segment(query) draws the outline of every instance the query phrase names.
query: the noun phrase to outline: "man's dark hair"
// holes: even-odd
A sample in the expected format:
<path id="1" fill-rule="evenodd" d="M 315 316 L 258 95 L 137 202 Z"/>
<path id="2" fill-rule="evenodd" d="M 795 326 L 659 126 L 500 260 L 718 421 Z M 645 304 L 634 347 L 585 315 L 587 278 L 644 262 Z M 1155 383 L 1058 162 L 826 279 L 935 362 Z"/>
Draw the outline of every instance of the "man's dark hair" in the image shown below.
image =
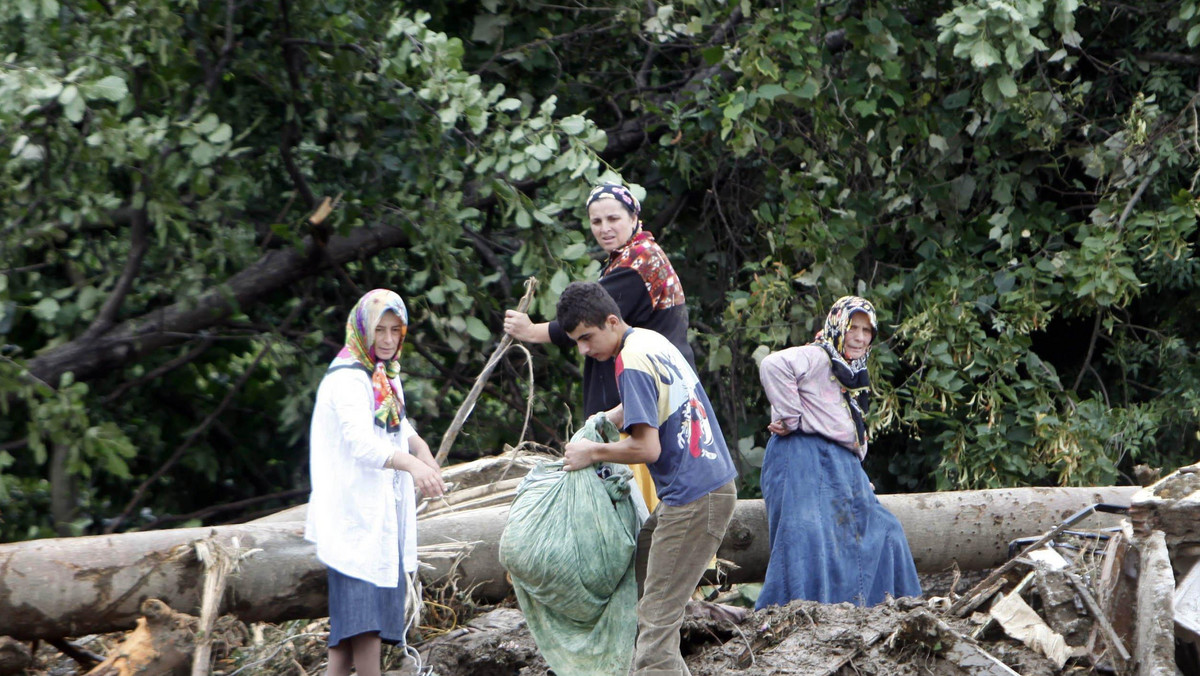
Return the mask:
<path id="1" fill-rule="evenodd" d="M 573 332 L 581 325 L 602 327 L 609 315 L 622 316 L 620 309 L 613 298 L 598 282 L 575 282 L 568 285 L 561 294 L 556 306 L 557 319 L 561 328 L 568 333 Z"/>

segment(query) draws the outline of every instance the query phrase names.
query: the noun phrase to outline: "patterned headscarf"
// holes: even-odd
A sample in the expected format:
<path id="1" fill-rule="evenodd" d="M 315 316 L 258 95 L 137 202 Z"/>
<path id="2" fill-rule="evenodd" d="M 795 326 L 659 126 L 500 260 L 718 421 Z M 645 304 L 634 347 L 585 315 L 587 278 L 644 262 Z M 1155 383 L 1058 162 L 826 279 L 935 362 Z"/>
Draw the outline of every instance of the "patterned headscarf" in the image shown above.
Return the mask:
<path id="1" fill-rule="evenodd" d="M 615 199 L 634 216 L 636 224 L 628 241 L 610 253 L 608 261 L 601 273 L 602 278 L 622 267 L 632 268 L 642 277 L 655 310 L 685 305 L 685 300 L 681 285 L 671 263 L 655 240 L 652 234 L 644 230 L 640 217 L 640 203 L 627 187 L 614 183 L 603 183 L 593 188 L 586 203 L 587 208 L 600 199 Z"/>
<path id="2" fill-rule="evenodd" d="M 363 295 L 350 312 L 347 319 L 345 344 L 330 365 L 329 370 L 350 367 L 363 369 L 370 375 L 373 391 L 373 410 L 376 425 L 385 428 L 389 433 L 398 431 L 405 414 L 404 396 L 400 380 L 399 355 L 407 330 L 408 317 L 405 305 L 399 295 L 387 289 L 375 289 Z M 393 312 L 401 321 L 401 337 L 395 356 L 385 361 L 377 359 L 374 344 L 375 329 L 385 312 Z"/>
<path id="3" fill-rule="evenodd" d="M 623 185 L 614 183 L 604 183 L 594 187 L 591 191 L 584 207 L 589 207 L 595 202 L 601 199 L 617 199 L 636 219 L 640 214 L 640 203 L 628 188 Z"/>
<path id="4" fill-rule="evenodd" d="M 823 348 L 830 357 L 832 372 L 841 385 L 843 395 L 849 407 L 855 424 L 858 443 L 861 448 L 867 441 L 864 417 L 869 405 L 870 382 L 867 367 L 867 358 L 870 352 L 870 344 L 861 357 L 848 361 L 843 353 L 845 339 L 853 314 L 862 312 L 869 320 L 873 337 L 878 331 L 875 311 L 871 303 L 863 298 L 855 296 L 845 296 L 835 301 L 826 319 L 824 327 L 816 336 L 813 343 Z"/>

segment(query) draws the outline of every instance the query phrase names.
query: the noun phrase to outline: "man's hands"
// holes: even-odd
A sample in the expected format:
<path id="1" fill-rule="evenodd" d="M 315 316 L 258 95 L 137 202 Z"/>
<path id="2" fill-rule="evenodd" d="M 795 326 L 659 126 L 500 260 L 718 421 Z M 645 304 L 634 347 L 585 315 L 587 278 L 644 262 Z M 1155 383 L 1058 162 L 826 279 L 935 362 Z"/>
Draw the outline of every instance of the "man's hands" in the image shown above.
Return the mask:
<path id="1" fill-rule="evenodd" d="M 564 471 L 575 471 L 584 469 L 594 464 L 593 450 L 600 445 L 595 442 L 587 440 L 579 440 L 581 441 L 569 442 L 564 446 L 563 467 Z"/>

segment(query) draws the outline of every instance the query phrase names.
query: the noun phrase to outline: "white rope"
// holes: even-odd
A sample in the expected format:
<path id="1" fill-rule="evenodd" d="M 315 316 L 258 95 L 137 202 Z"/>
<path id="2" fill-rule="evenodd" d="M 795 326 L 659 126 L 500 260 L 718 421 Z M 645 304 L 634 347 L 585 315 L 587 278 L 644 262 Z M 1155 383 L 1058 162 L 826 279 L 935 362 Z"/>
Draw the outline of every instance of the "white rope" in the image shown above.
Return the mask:
<path id="1" fill-rule="evenodd" d="M 420 676 L 435 676 L 432 666 L 425 666 L 419 652 L 407 643 L 408 632 L 419 624 L 421 611 L 423 604 L 422 587 L 419 581 L 417 572 L 404 574 L 406 585 L 406 598 L 404 639 L 404 654 L 413 660 L 416 674 Z"/>

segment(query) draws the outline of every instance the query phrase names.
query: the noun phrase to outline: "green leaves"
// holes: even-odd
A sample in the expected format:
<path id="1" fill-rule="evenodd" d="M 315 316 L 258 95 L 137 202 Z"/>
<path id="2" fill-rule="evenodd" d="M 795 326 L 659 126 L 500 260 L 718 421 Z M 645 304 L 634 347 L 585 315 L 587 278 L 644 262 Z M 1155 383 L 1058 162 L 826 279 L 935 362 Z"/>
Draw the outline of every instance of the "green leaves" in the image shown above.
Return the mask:
<path id="1" fill-rule="evenodd" d="M 984 99 L 996 106 L 1018 95 L 1015 76 L 1035 55 L 1048 50 L 1041 28 L 1047 8 L 1045 0 L 973 0 L 957 5 L 936 20 L 939 30 L 938 43 L 952 45 L 952 56 L 970 61 L 972 67 L 990 76 L 983 89 Z M 1078 7 L 1078 0 L 1054 0 L 1052 23 L 1066 46 L 1079 47 L 1082 38 L 1075 30 L 1074 12 Z"/>
<path id="2" fill-rule="evenodd" d="M 127 86 L 125 80 L 117 75 L 109 75 L 88 86 L 89 98 L 102 99 L 113 102 L 120 102 L 127 96 L 128 92 Z"/>

